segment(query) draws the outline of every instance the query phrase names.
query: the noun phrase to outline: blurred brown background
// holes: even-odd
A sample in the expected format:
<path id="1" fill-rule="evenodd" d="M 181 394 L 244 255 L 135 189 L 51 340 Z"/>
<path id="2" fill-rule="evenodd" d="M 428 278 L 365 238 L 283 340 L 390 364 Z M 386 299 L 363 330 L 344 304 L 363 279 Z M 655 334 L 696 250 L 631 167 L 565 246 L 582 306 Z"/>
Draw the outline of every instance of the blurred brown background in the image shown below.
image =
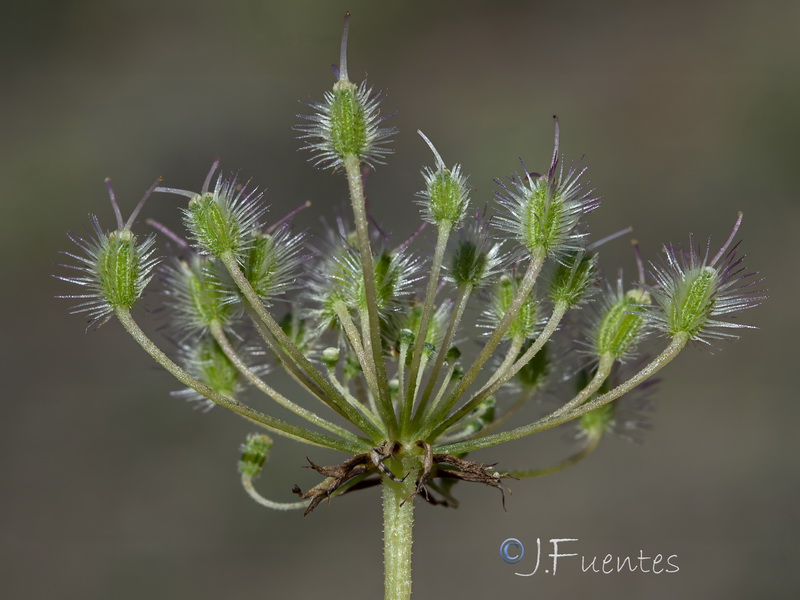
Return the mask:
<path id="1" fill-rule="evenodd" d="M 308 199 L 315 204 L 298 222 L 318 231 L 318 213 L 330 217 L 347 198 L 342 179 L 311 169 L 291 129 L 304 99 L 319 98 L 331 83 L 344 9 L 353 11 L 350 73 L 390 92 L 384 109 L 397 110 L 395 155 L 369 179 L 375 215 L 400 237 L 415 228 L 419 168 L 431 158 L 414 131 L 420 127 L 435 141 L 446 160 L 462 162 L 481 203 L 493 197 L 493 179 L 513 172 L 521 155 L 532 169 L 545 164 L 551 150 L 551 114 L 562 117 L 562 148 L 573 159 L 585 154 L 605 206 L 590 221 L 597 236 L 631 224 L 650 257 L 664 241 L 684 242 L 689 231 L 720 244 L 740 209 L 749 265 L 763 272 L 771 299 L 745 317 L 762 328 L 714 351 L 690 349 L 670 367 L 660 391 L 656 427 L 641 449 L 612 438 L 581 466 L 550 478 L 515 483 L 505 513 L 494 490 L 463 486 L 461 509 L 417 508 L 414 598 L 712 598 L 795 597 L 800 587 L 797 366 L 798 302 L 797 250 L 800 105 L 800 2 L 486 2 L 54 1 L 0 3 L 0 134 L 3 416 L 0 422 L 0 597 L 9 599 L 258 598 L 379 598 L 382 590 L 380 502 L 375 490 L 332 502 L 309 517 L 261 510 L 242 493 L 235 470 L 238 445 L 250 426 L 219 409 L 203 415 L 167 395 L 177 385 L 156 368 L 114 322 L 84 336 L 83 322 L 52 296 L 73 291 L 51 277 L 69 231 L 85 231 L 89 211 L 112 220 L 102 181 L 110 175 L 127 211 L 158 174 L 177 187 L 198 188 L 214 156 L 264 185 L 275 216 Z M 581 574 L 578 563 L 564 561 L 557 576 L 515 577 L 533 563 L 508 566 L 498 559 L 499 542 L 513 535 L 534 551 L 536 538 L 580 538 L 571 550 L 590 555 L 678 554 L 679 574 Z M 322 463 L 334 456 L 279 440 L 260 487 L 274 497 L 288 499 L 291 484 L 309 485 L 315 477 L 300 468 L 307 453 Z M 478 458 L 510 467 L 540 466 L 568 451 L 559 432 L 481 453 Z M 150 202 L 147 215 L 175 225 L 179 199 L 163 196 Z M 634 268 L 626 242 L 603 248 L 603 266 Z"/>

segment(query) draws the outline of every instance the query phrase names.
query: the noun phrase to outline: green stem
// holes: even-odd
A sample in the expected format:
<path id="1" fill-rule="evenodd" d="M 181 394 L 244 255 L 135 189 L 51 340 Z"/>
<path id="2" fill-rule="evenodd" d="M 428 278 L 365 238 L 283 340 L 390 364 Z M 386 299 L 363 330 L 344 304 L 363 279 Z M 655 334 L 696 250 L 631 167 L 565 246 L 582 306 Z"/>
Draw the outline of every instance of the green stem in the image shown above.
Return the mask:
<path id="1" fill-rule="evenodd" d="M 366 199 L 364 194 L 360 159 L 354 155 L 347 155 L 343 160 L 347 177 L 356 228 L 356 234 L 363 275 L 366 305 L 368 313 L 368 331 L 363 332 L 365 339 L 369 336 L 373 362 L 376 368 L 379 390 L 379 402 L 382 406 L 382 411 L 392 413 L 393 417 L 387 424 L 390 436 L 394 437 L 398 429 L 390 396 L 381 340 L 373 259 L 369 235 L 369 229 L 366 211 Z M 368 346 L 365 340 L 364 347 Z"/>
<path id="2" fill-rule="evenodd" d="M 473 289 L 472 284 L 466 284 L 459 288 L 455 306 L 451 315 L 446 334 L 437 352 L 437 356 L 419 405 L 416 411 L 412 425 L 415 428 L 419 426 L 420 421 L 424 418 L 426 409 L 437 380 L 445 361 L 446 356 L 453 342 L 457 330 Z M 446 377 L 440 389 L 441 394 L 449 382 L 449 377 Z"/>
<path id="3" fill-rule="evenodd" d="M 385 588 L 385 600 L 410 600 L 412 586 L 411 568 L 413 533 L 413 515 L 414 499 L 409 497 L 415 489 L 416 474 L 409 474 L 401 484 L 384 479 L 383 485 L 384 552 Z"/>
<path id="4" fill-rule="evenodd" d="M 541 333 L 525 353 L 508 368 L 505 373 L 489 382 L 460 409 L 444 422 L 441 426 L 436 428 L 431 435 L 433 439 L 465 416 L 485 399 L 496 392 L 536 356 L 555 332 L 568 308 L 565 303 L 557 303 L 550 318 Z M 487 435 L 490 431 L 482 431 L 477 437 Z"/>
<path id="5" fill-rule="evenodd" d="M 221 395 L 193 377 L 164 354 L 141 329 L 134 319 L 127 308 L 119 307 L 115 313 L 120 322 L 126 330 L 147 353 L 179 381 L 215 403 L 236 413 L 253 422 L 257 423 L 279 435 L 317 446 L 339 450 L 346 453 L 361 453 L 370 447 L 366 444 L 337 439 L 293 425 L 260 412 L 231 398 Z"/>
<path id="6" fill-rule="evenodd" d="M 318 386 L 349 421 L 357 426 L 376 442 L 383 439 L 383 434 L 363 417 L 341 397 L 335 389 L 291 341 L 278 323 L 266 309 L 255 291 L 241 270 L 234 256 L 230 253 L 225 253 L 218 257 L 226 268 L 249 304 L 261 321 L 275 338 L 291 360 Z"/>
<path id="7" fill-rule="evenodd" d="M 303 509 L 308 506 L 310 500 L 304 500 L 293 502 L 277 502 L 264 497 L 254 488 L 252 477 L 242 474 L 241 479 L 243 487 L 250 497 L 260 505 L 274 510 L 285 511 Z"/>
<path id="8" fill-rule="evenodd" d="M 578 463 L 590 455 L 597 447 L 602 437 L 600 434 L 589 437 L 584 447 L 581 450 L 558 463 L 549 467 L 525 470 L 518 470 L 508 471 L 506 474 L 517 479 L 537 477 L 556 473 L 566 469 Z"/>
<path id="9" fill-rule="evenodd" d="M 372 411 L 362 402 L 352 395 L 346 386 L 338 380 L 336 370 L 334 366 L 328 366 L 327 369 L 329 379 L 336 389 L 341 393 L 345 400 L 357 409 L 377 427 L 382 428 L 383 426 L 380 422 L 376 414 Z"/>
<path id="10" fill-rule="evenodd" d="M 226 356 L 243 376 L 255 387 L 280 405 L 308 421 L 341 437 L 355 442 L 359 441 L 359 437 L 351 432 L 318 416 L 313 412 L 302 407 L 285 397 L 270 386 L 254 373 L 250 369 L 238 355 L 230 343 L 222 327 L 217 321 L 210 326 L 210 332 Z M 360 440 L 367 444 L 366 439 Z"/>
<path id="11" fill-rule="evenodd" d="M 489 359 L 507 332 L 523 303 L 529 296 L 545 261 L 545 256 L 542 252 L 532 255 L 525 274 L 518 290 L 505 313 L 482 350 L 450 396 L 433 415 L 417 437 L 421 439 L 428 439 L 434 429 L 443 431 L 441 425 L 447 414 L 477 378 L 483 366 Z"/>
<path id="12" fill-rule="evenodd" d="M 631 378 L 613 389 L 582 405 L 574 410 L 554 418 L 548 416 L 528 425 L 482 438 L 434 448 L 436 452 L 452 454 L 466 453 L 511 441 L 546 430 L 565 422 L 575 419 L 616 399 L 628 392 L 659 371 L 676 357 L 685 346 L 689 339 L 686 333 L 678 333 L 663 352 Z"/>
<path id="13" fill-rule="evenodd" d="M 431 266 L 427 289 L 419 326 L 413 348 L 409 371 L 408 386 L 400 421 L 401 433 L 407 429 L 411 422 L 411 417 L 418 389 L 417 381 L 421 363 L 424 343 L 426 339 L 429 322 L 433 314 L 435 297 L 439 282 L 439 278 L 447 243 L 452 227 L 451 223 L 444 221 L 438 227 L 437 241 Z"/>

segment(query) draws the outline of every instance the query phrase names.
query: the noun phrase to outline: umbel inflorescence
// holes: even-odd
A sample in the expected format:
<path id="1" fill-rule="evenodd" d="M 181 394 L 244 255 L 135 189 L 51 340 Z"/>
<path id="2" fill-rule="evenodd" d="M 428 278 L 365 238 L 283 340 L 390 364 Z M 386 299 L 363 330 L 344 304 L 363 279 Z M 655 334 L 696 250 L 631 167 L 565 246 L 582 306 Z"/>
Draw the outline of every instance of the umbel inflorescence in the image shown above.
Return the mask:
<path id="1" fill-rule="evenodd" d="M 144 349 L 187 388 L 180 394 L 209 406 L 222 405 L 274 434 L 349 455 L 337 466 L 309 465 L 323 477 L 311 490 L 294 489 L 301 499 L 282 503 L 263 498 L 254 487 L 273 441 L 261 432 L 245 441 L 239 469 L 245 489 L 260 503 L 271 508 L 312 510 L 324 499 L 378 484 L 383 485 L 386 547 L 387 597 L 405 598 L 410 587 L 411 510 L 418 495 L 431 503 L 456 506 L 452 488 L 457 481 L 477 482 L 503 490 L 503 480 L 552 473 L 588 455 L 608 431 L 636 438 L 655 374 L 692 341 L 706 343 L 735 336 L 735 314 L 760 302 L 755 274 L 745 271 L 734 238 L 742 221 L 739 214 L 729 238 L 718 249 L 670 246 L 646 268 L 635 245 L 638 278 L 603 283 L 598 271 L 598 245 L 590 241 L 584 217 L 599 206 L 599 198 L 586 182 L 584 165 L 567 163 L 560 153 L 557 120 L 552 160 L 538 174 L 524 166 L 499 184 L 488 210 L 475 199 L 462 166 L 448 164 L 425 135 L 419 133 L 434 155 L 422 172 L 422 190 L 406 206 L 418 205 L 425 229 L 436 234 L 432 248 L 419 235 L 392 245 L 371 222 L 365 204 L 364 173 L 387 159 L 394 130 L 384 125 L 380 94 L 349 80 L 346 58 L 347 21 L 334 85 L 296 127 L 316 166 L 346 175 L 353 218 L 339 220 L 324 240 L 313 240 L 292 228 L 292 216 L 270 221 L 261 193 L 251 183 L 222 173 L 215 162 L 198 192 L 152 185 L 126 221 L 108 182 L 117 228 L 107 233 L 92 216 L 93 232 L 87 239 L 74 236 L 73 275 L 61 278 L 83 287 L 73 311 L 88 314 L 92 325 L 116 318 Z M 556 466 L 530 470 L 497 469 L 472 459 L 470 453 L 567 423 L 574 423 L 578 452 Z M 154 192 L 182 197 L 183 236 L 151 222 L 173 250 L 171 259 L 156 258 L 156 232 L 146 236 L 132 228 L 146 200 Z M 160 349 L 139 326 L 130 311 L 150 287 L 159 287 L 170 328 L 170 353 Z M 550 399 L 574 390 L 532 423 L 510 427 L 511 419 L 523 405 L 549 391 Z M 659 354 L 652 358 L 639 355 L 640 342 L 648 336 L 665 340 Z M 297 384 L 289 397 L 269 383 L 279 369 Z M 308 424 L 299 427 L 271 415 L 288 409 Z M 245 402 L 254 389 L 267 397 L 254 406 Z"/>

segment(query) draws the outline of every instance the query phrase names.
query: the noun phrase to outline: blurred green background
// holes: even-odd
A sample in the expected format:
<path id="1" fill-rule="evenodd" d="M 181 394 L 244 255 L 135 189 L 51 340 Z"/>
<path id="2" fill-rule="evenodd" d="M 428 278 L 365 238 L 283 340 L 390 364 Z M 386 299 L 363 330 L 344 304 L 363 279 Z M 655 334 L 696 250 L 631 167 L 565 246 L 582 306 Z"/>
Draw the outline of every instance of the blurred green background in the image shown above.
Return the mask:
<path id="1" fill-rule="evenodd" d="M 342 13 L 352 10 L 350 72 L 389 92 L 384 110 L 397 110 L 395 155 L 368 180 L 374 215 L 396 236 L 408 236 L 418 221 L 412 196 L 421 186 L 419 168 L 431 158 L 414 131 L 424 129 L 448 161 L 462 162 L 480 203 L 492 200 L 495 179 L 513 172 L 521 155 L 532 169 L 545 164 L 551 151 L 552 113 L 562 118 L 562 148 L 570 158 L 587 157 L 589 177 L 605 201 L 590 223 L 597 236 L 631 225 L 651 258 L 663 241 L 685 242 L 689 232 L 721 244 L 739 209 L 746 213 L 742 232 L 750 266 L 763 272 L 770 299 L 745 317 L 760 328 L 714 350 L 690 348 L 669 369 L 660 390 L 656 427 L 642 448 L 612 439 L 580 467 L 549 478 L 515 483 L 504 513 L 495 490 L 463 485 L 458 511 L 419 505 L 416 522 L 415 598 L 713 598 L 794 597 L 800 588 L 797 365 L 797 249 L 800 116 L 800 2 L 488 2 L 52 1 L 0 2 L 0 135 L 3 409 L 0 424 L 0 597 L 12 599 L 255 598 L 379 598 L 382 590 L 380 503 L 376 490 L 333 501 L 308 517 L 261 510 L 242 493 L 236 473 L 237 446 L 251 427 L 219 409 L 203 415 L 168 394 L 177 384 L 153 366 L 115 322 L 84 336 L 82 318 L 67 316 L 67 303 L 52 296 L 74 291 L 51 277 L 69 231 L 85 232 L 88 212 L 112 222 L 102 179 L 111 175 L 126 211 L 158 174 L 174 187 L 197 188 L 215 156 L 262 184 L 276 216 L 309 199 L 315 204 L 298 222 L 315 231 L 347 201 L 342 179 L 310 168 L 291 129 L 304 101 L 320 98 L 332 81 L 329 65 L 337 60 Z M 533 554 L 536 538 L 579 538 L 571 550 L 591 555 L 677 554 L 677 574 L 582 574 L 577 562 L 563 562 L 557 576 L 521 577 L 497 555 L 500 542 L 509 537 L 519 537 Z M 290 485 L 316 481 L 302 466 L 308 453 L 320 464 L 337 457 L 278 439 L 261 488 L 275 498 L 290 499 Z M 568 451 L 559 432 L 475 455 L 511 468 L 546 464 Z M 603 248 L 602 264 L 612 276 L 619 265 L 634 267 L 625 241 Z M 178 199 L 161 195 L 148 205 L 147 215 L 176 225 Z"/>

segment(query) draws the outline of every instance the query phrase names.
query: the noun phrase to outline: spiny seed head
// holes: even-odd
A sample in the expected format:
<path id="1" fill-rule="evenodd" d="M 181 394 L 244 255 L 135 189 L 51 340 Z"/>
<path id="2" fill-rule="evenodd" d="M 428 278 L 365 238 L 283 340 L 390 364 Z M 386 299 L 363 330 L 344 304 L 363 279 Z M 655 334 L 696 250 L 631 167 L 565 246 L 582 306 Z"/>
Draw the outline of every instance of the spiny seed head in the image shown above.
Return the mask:
<path id="1" fill-rule="evenodd" d="M 633 289 L 623 293 L 621 277 L 617 284 L 617 290 L 609 294 L 600 318 L 594 332 L 594 349 L 598 356 L 609 355 L 615 359 L 623 359 L 632 354 L 638 344 L 645 336 L 647 332 L 647 315 L 646 311 L 652 302 L 650 294 L 646 291 L 641 289 Z"/>
<path id="2" fill-rule="evenodd" d="M 202 254 L 217 256 L 230 253 L 240 259 L 244 251 L 250 248 L 259 225 L 259 220 L 266 210 L 261 201 L 263 194 L 254 189 L 248 190 L 247 184 L 239 185 L 236 175 L 225 179 L 220 174 L 213 191 L 205 191 L 198 194 L 165 188 L 159 190 L 175 193 L 181 193 L 190 197 L 189 205 L 184 209 L 184 222 L 195 244 L 196 249 Z"/>
<path id="3" fill-rule="evenodd" d="M 272 439 L 268 436 L 264 434 L 249 434 L 241 447 L 241 453 L 238 468 L 241 475 L 250 478 L 256 478 L 262 471 L 267 459 L 273 443 Z"/>
<path id="4" fill-rule="evenodd" d="M 593 291 L 593 287 L 597 279 L 597 256 L 580 250 L 576 252 L 569 252 L 556 267 L 550 282 L 549 294 L 551 301 L 555 304 L 563 303 L 567 308 L 574 308 L 589 298 Z"/>
<path id="5" fill-rule="evenodd" d="M 382 99 L 382 93 L 375 94 L 365 81 L 357 85 L 348 80 L 346 54 L 347 24 L 342 38 L 341 59 L 337 80 L 331 91 L 326 92 L 322 102 L 309 104 L 315 113 L 311 115 L 297 115 L 308 122 L 296 126 L 301 138 L 308 141 L 303 148 L 311 151 L 314 165 L 335 170 L 342 168 L 346 159 L 355 158 L 359 161 L 373 167 L 377 164 L 382 164 L 382 159 L 392 151 L 386 147 L 395 132 L 394 128 L 384 128 L 379 125 L 387 118 L 380 115 L 379 105 Z"/>
<path id="6" fill-rule="evenodd" d="M 502 243 L 495 243 L 491 238 L 490 225 L 484 214 L 476 211 L 473 219 L 469 220 L 460 233 L 459 239 L 455 242 L 455 248 L 447 278 L 458 288 L 469 285 L 474 289 L 489 284 L 500 273 L 502 268 L 507 261 L 507 257 L 501 251 Z"/>
<path id="7" fill-rule="evenodd" d="M 664 247 L 666 264 L 651 264 L 653 276 L 657 284 L 648 289 L 660 310 L 651 311 L 650 317 L 655 327 L 670 336 L 686 335 L 691 339 L 707 343 L 711 339 L 736 338 L 728 329 L 752 327 L 734 322 L 722 318 L 735 318 L 734 313 L 757 306 L 764 298 L 754 286 L 760 282 L 755 272 L 746 273 L 743 265 L 743 258 L 736 255 L 739 243 L 734 245 L 728 250 L 741 222 L 741 213 L 727 241 L 710 261 L 708 248 L 702 257 L 698 248 L 694 248 L 691 238 L 688 251 L 675 250 L 672 246 Z"/>
<path id="8" fill-rule="evenodd" d="M 269 305 L 271 299 L 281 295 L 294 288 L 298 273 L 302 265 L 303 234 L 293 235 L 289 226 L 282 226 L 272 233 L 260 232 L 254 234 L 249 246 L 242 254 L 242 270 L 256 293 L 265 305 Z M 238 301 L 240 297 L 238 287 L 232 284 L 228 290 L 230 301 Z"/>
<path id="9" fill-rule="evenodd" d="M 233 310 L 230 304 L 226 302 L 224 291 L 218 282 L 221 275 L 214 272 L 219 267 L 204 257 L 193 253 L 188 260 L 175 260 L 165 268 L 163 289 L 167 299 L 167 304 L 170 309 L 170 325 L 183 337 L 193 336 L 208 332 L 209 327 L 216 323 L 226 328 L 231 322 Z"/>
<path id="10" fill-rule="evenodd" d="M 432 143 L 422 132 L 417 133 L 424 139 L 434 154 L 436 165 L 435 170 L 425 166 L 422 173 L 427 188 L 416 195 L 421 199 L 417 202 L 423 207 L 422 217 L 425 221 L 438 226 L 445 224 L 454 229 L 458 227 L 465 217 L 469 202 L 469 189 L 466 176 L 462 174 L 460 165 L 456 164 L 452 169 L 448 169 Z"/>
<path id="11" fill-rule="evenodd" d="M 155 184 L 147 191 L 127 223 L 123 222 L 109 179 L 107 182 L 112 205 L 117 216 L 118 228 L 110 233 L 104 232 L 95 216 L 91 216 L 93 234 L 87 238 L 69 234 L 69 239 L 80 249 L 80 253 L 62 252 L 67 256 L 77 261 L 78 265 L 61 265 L 78 273 L 74 276 L 56 276 L 60 279 L 81 286 L 86 290 L 84 294 L 66 295 L 61 297 L 80 301 L 71 310 L 71 314 L 86 313 L 90 316 L 90 324 L 103 323 L 118 309 L 130 309 L 141 296 L 153 275 L 153 269 L 160 259 L 153 257 L 155 239 L 151 236 L 142 241 L 129 229 L 137 214 L 154 189 Z"/>
<path id="12" fill-rule="evenodd" d="M 523 166 L 523 174 L 511 177 L 509 185 L 498 181 L 501 189 L 496 195 L 502 211 L 497 220 L 498 227 L 507 232 L 532 254 L 541 254 L 559 259 L 566 253 L 579 251 L 587 234 L 576 227 L 582 217 L 599 206 L 599 200 L 592 196 L 593 191 L 587 188 L 579 179 L 586 169 L 575 165 L 564 171 L 563 160 L 558 154 L 558 127 L 556 123 L 556 142 L 550 169 L 546 175 L 531 173 Z"/>
<path id="13" fill-rule="evenodd" d="M 338 320 L 336 305 L 341 303 L 349 310 L 358 312 L 366 308 L 367 299 L 360 259 L 356 250 L 347 244 L 337 249 L 333 249 L 323 262 L 311 285 L 311 298 L 319 307 L 311 313 L 323 328 Z M 402 299 L 411 293 L 413 284 L 418 280 L 417 272 L 419 267 L 418 261 L 405 251 L 401 249 L 393 251 L 383 250 L 373 257 L 374 274 L 376 287 L 375 307 L 384 321 L 403 307 Z"/>
<path id="14" fill-rule="evenodd" d="M 504 275 L 489 291 L 488 307 L 482 313 L 482 326 L 491 332 L 495 329 L 508 311 L 514 298 L 518 291 L 521 283 L 521 278 Z M 536 297 L 532 294 L 525 298 L 506 333 L 503 339 L 527 339 L 533 337 L 537 326 L 538 304 Z"/>
<path id="15" fill-rule="evenodd" d="M 243 389 L 240 373 L 233 364 L 216 341 L 210 336 L 203 336 L 198 339 L 181 347 L 180 360 L 187 372 L 219 394 L 229 398 L 235 398 Z M 172 394 L 192 401 L 196 401 L 206 410 L 210 409 L 214 404 L 193 390 L 186 389 Z"/>

